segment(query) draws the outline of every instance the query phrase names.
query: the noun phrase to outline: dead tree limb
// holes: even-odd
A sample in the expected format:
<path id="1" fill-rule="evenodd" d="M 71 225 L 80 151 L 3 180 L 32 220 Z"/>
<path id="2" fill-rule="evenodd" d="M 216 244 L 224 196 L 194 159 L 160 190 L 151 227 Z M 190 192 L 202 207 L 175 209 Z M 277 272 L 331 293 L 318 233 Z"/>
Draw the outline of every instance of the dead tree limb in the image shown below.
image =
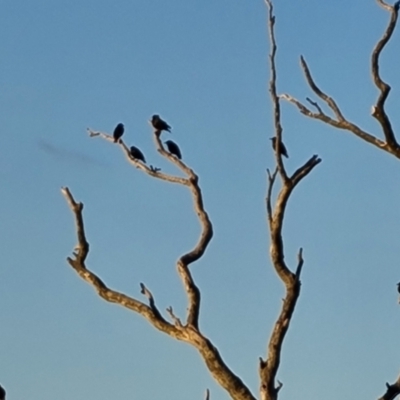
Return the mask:
<path id="1" fill-rule="evenodd" d="M 391 38 L 397 23 L 400 1 L 397 1 L 393 6 L 389 5 L 382 0 L 377 0 L 378 4 L 390 13 L 390 19 L 387 27 L 382 37 L 377 43 L 373 50 L 371 58 L 371 72 L 374 84 L 376 85 L 380 93 L 375 105 L 372 108 L 372 115 L 379 123 L 385 140 L 381 140 L 374 135 L 362 129 L 357 125 L 346 118 L 333 98 L 324 93 L 318 86 L 312 76 L 309 68 L 302 55 L 300 59 L 301 66 L 308 84 L 313 92 L 324 102 L 334 115 L 334 118 L 324 112 L 318 103 L 307 98 L 307 100 L 316 111 L 313 111 L 304 104 L 289 94 L 283 94 L 279 97 L 284 99 L 296 106 L 302 114 L 308 117 L 319 120 L 338 129 L 347 130 L 365 141 L 393 155 L 400 159 L 400 147 L 397 141 L 389 118 L 385 110 L 385 103 L 388 97 L 391 88 L 381 77 L 379 67 L 380 56 L 382 51 Z"/>
<path id="2" fill-rule="evenodd" d="M 392 384 L 386 383 L 386 389 L 387 387 L 385 394 L 377 400 L 394 400 L 400 393 L 400 374 L 399 376 L 394 384 Z"/>
<path id="3" fill-rule="evenodd" d="M 302 248 L 298 252 L 298 265 L 293 273 L 284 261 L 284 250 L 282 234 L 283 222 L 287 203 L 293 190 L 300 181 L 311 172 L 313 168 L 321 162 L 320 158 L 314 154 L 305 164 L 300 167 L 290 176 L 286 172 L 278 146 L 274 148 L 277 166 L 272 175 L 268 169 L 268 185 L 266 201 L 267 215 L 271 239 L 270 254 L 274 269 L 285 286 L 286 293 L 280 313 L 268 342 L 266 359 L 260 358 L 259 366 L 260 384 L 260 400 L 276 400 L 283 383 L 276 379 L 280 361 L 283 343 L 300 293 L 300 276 L 303 264 Z M 280 100 L 276 90 L 276 69 L 275 58 L 277 49 L 274 32 L 275 18 L 273 11 L 273 5 L 271 0 L 265 0 L 268 7 L 268 23 L 271 46 L 270 61 L 270 70 L 271 74 L 270 85 L 270 91 L 274 112 L 274 120 L 276 143 L 282 140 L 283 127 L 281 123 Z M 278 172 L 281 178 L 282 185 L 277 196 L 274 206 L 272 206 L 272 198 L 273 188 Z"/>
<path id="4" fill-rule="evenodd" d="M 81 278 L 93 286 L 99 295 L 106 301 L 118 304 L 141 315 L 157 329 L 176 339 L 190 344 L 198 350 L 213 377 L 229 394 L 233 400 L 256 400 L 243 382 L 230 370 L 221 357 L 217 348 L 201 333 L 199 325 L 200 305 L 200 291 L 195 283 L 189 268 L 191 264 L 201 258 L 205 252 L 213 234 L 212 224 L 204 207 L 203 200 L 198 177 L 193 170 L 180 160 L 165 150 L 161 141 L 159 132 L 155 130 L 154 135 L 155 144 L 159 153 L 178 167 L 186 177 L 180 177 L 162 173 L 158 169 L 150 168 L 145 164 L 131 157 L 129 149 L 120 138 L 118 144 L 131 164 L 152 177 L 188 187 L 192 195 L 195 213 L 198 217 L 202 229 L 199 240 L 193 249 L 180 257 L 177 262 L 177 269 L 187 295 L 188 303 L 186 321 L 185 325 L 174 313 L 172 307 L 168 307 L 167 311 L 173 323 L 168 322 L 157 308 L 153 294 L 142 282 L 140 285 L 142 294 L 148 299 L 149 305 L 127 295 L 111 289 L 93 272 L 88 269 L 86 262 L 89 251 L 89 244 L 86 238 L 83 219 L 83 203 L 76 202 L 68 188 L 62 188 L 62 192 L 68 204 L 74 215 L 78 242 L 72 257 L 67 258 L 68 262 Z M 105 133 L 89 130 L 90 136 L 97 136 L 113 143 L 112 137 Z"/>

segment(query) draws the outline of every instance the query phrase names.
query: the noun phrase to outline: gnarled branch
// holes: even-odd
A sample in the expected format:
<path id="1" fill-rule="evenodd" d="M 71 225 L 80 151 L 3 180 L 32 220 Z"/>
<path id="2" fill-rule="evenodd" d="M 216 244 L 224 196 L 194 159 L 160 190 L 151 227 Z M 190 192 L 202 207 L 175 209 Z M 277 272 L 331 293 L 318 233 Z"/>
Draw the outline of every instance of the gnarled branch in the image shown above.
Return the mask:
<path id="1" fill-rule="evenodd" d="M 180 257 L 177 263 L 177 268 L 185 289 L 188 299 L 188 310 L 185 326 L 174 313 L 172 307 L 168 307 L 167 311 L 173 321 L 173 325 L 164 319 L 155 304 L 153 295 L 142 282 L 140 292 L 148 298 L 149 306 L 134 298 L 110 289 L 98 276 L 88 269 L 85 263 L 89 249 L 89 245 L 86 239 L 82 214 L 83 204 L 76 202 L 68 188 L 63 188 L 62 191 L 75 217 L 76 228 L 78 239 L 77 250 L 74 254 L 74 258 L 68 258 L 69 263 L 81 277 L 95 288 L 100 296 L 107 301 L 115 303 L 134 311 L 146 318 L 154 327 L 176 339 L 190 344 L 198 350 L 215 380 L 229 393 L 232 399 L 239 400 L 255 400 L 249 389 L 227 366 L 221 357 L 216 347 L 200 331 L 199 324 L 200 302 L 200 292 L 192 277 L 189 266 L 203 256 L 213 235 L 212 225 L 204 206 L 198 176 L 183 162 L 165 150 L 161 141 L 159 132 L 154 132 L 155 144 L 159 153 L 173 163 L 184 173 L 186 177 L 180 177 L 162 173 L 131 157 L 130 152 L 124 142 L 120 139 L 118 144 L 131 164 L 150 176 L 173 183 L 177 183 L 188 187 L 192 194 L 194 208 L 202 228 L 200 237 L 194 248 Z M 114 143 L 113 138 L 108 134 L 89 130 L 90 136 L 97 136 Z"/>
<path id="2" fill-rule="evenodd" d="M 307 82 L 312 90 L 328 107 L 334 113 L 335 119 L 327 115 L 317 103 L 307 98 L 307 101 L 316 109 L 316 113 L 312 111 L 301 102 L 289 94 L 284 94 L 279 97 L 295 105 L 301 113 L 311 118 L 320 120 L 336 128 L 346 130 L 350 132 L 369 143 L 393 155 L 400 159 L 400 147 L 397 141 L 389 118 L 385 110 L 385 103 L 387 99 L 391 88 L 380 76 L 379 65 L 379 61 L 381 53 L 385 46 L 391 38 L 397 23 L 400 1 L 397 1 L 393 6 L 389 5 L 382 0 L 377 0 L 378 4 L 382 6 L 385 10 L 389 11 L 391 15 L 388 25 L 382 37 L 377 43 L 373 50 L 371 58 L 371 72 L 374 83 L 380 92 L 376 103 L 372 108 L 372 115 L 380 124 L 385 140 L 381 140 L 374 135 L 362 129 L 358 126 L 344 117 L 339 107 L 333 98 L 325 94 L 314 81 L 309 68 L 304 58 L 301 56 L 301 65 Z"/>

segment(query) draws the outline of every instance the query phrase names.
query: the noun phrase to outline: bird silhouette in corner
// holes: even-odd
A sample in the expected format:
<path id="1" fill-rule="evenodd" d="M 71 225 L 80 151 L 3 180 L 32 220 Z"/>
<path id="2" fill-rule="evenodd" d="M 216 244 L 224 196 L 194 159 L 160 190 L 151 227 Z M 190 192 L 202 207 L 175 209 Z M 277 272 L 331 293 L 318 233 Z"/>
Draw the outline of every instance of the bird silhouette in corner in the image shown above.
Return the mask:
<path id="1" fill-rule="evenodd" d="M 120 142 L 119 141 L 119 140 L 122 136 L 124 132 L 124 125 L 121 123 L 119 123 L 115 128 L 113 133 L 114 143 Z"/>
<path id="2" fill-rule="evenodd" d="M 159 115 L 153 115 L 151 121 L 150 121 L 155 130 L 160 134 L 163 131 L 167 131 L 171 133 L 171 126 L 167 124 L 164 120 L 161 119 Z"/>
<path id="3" fill-rule="evenodd" d="M 134 146 L 131 146 L 130 149 L 130 155 L 135 159 L 143 161 L 145 163 L 146 163 L 145 158 L 141 150 Z"/>
<path id="4" fill-rule="evenodd" d="M 279 144 L 279 153 L 287 158 L 289 158 L 286 147 L 285 146 L 281 141 Z M 276 144 L 276 137 L 273 137 L 269 139 L 272 141 L 272 145 L 275 152 Z"/>
<path id="5" fill-rule="evenodd" d="M 164 143 L 168 146 L 167 147 L 169 152 L 174 155 L 179 159 L 182 159 L 181 152 L 177 144 L 170 140 L 169 140 Z"/>
<path id="6" fill-rule="evenodd" d="M 6 392 L 4 388 L 0 385 L 0 400 L 5 400 L 6 398 Z"/>

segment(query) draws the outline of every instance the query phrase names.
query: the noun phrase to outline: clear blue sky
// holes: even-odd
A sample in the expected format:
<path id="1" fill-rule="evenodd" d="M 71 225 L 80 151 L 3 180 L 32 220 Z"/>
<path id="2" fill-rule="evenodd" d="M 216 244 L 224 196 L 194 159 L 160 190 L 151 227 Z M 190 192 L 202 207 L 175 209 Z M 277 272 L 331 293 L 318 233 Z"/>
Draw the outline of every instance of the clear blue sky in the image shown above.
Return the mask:
<path id="1" fill-rule="evenodd" d="M 180 145 L 185 161 L 199 173 L 205 204 L 215 226 L 215 236 L 205 257 L 192 268 L 203 295 L 201 326 L 236 373 L 258 394 L 258 357 L 265 354 L 266 342 L 283 297 L 282 285 L 273 272 L 268 255 L 269 244 L 265 210 L 266 168 L 273 168 L 274 161 L 268 138 L 273 134 L 268 90 L 268 42 L 264 1 L 119 1 L 93 0 L 49 1 L 3 0 L 0 18 L 0 255 L 0 381 L 8 391 L 8 400 L 203 399 L 205 387 L 211 388 L 212 400 L 229 399 L 214 383 L 195 350 L 154 330 L 139 316 L 99 299 L 92 288 L 80 279 L 65 261 L 76 243 L 72 215 L 59 190 L 68 185 L 77 199 L 85 203 L 84 213 L 91 252 L 87 263 L 109 286 L 140 298 L 139 281 L 150 287 L 161 310 L 171 306 L 183 317 L 187 302 L 173 263 L 196 242 L 200 230 L 186 189 L 154 180 L 129 165 L 116 145 L 86 135 L 86 127 L 111 132 L 118 121 L 126 124 L 125 142 L 139 146 L 150 163 L 174 174 L 176 169 L 162 161 L 155 151 L 147 119 L 157 112 L 173 126 L 172 138 Z M 399 183 L 400 161 L 351 136 L 306 119 L 286 103 L 283 107 L 284 140 L 290 155 L 287 166 L 291 172 L 314 153 L 324 160 L 300 186 L 290 201 L 284 230 L 287 262 L 294 267 L 298 247 L 304 247 L 303 290 L 284 348 L 279 378 L 284 384 L 280 399 L 319 398 L 377 398 L 384 391 L 384 383 L 395 379 L 399 371 L 400 349 L 399 342 L 400 314 L 395 285 L 400 279 L 400 188 Z M 278 92 L 288 92 L 302 99 L 310 95 L 299 68 L 299 54 L 306 56 L 317 82 L 340 103 L 345 116 L 371 132 L 381 134 L 369 112 L 378 94 L 370 80 L 370 51 L 386 25 L 389 15 L 372 0 L 357 0 L 329 2 L 276 0 L 278 55 Z M 398 74 L 400 37 L 398 29 L 382 58 L 382 74 L 394 86 L 387 107 L 395 129 L 399 130 L 400 79 Z"/>

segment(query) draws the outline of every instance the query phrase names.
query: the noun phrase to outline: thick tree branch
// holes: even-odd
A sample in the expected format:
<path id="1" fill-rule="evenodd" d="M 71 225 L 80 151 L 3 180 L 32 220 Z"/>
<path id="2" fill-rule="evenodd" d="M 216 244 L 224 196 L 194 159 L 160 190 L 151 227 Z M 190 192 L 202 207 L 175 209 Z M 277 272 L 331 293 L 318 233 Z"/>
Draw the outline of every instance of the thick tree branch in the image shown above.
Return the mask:
<path id="1" fill-rule="evenodd" d="M 227 390 L 231 397 L 236 400 L 256 400 L 244 384 L 226 365 L 222 359 L 216 347 L 214 347 L 210 341 L 202 335 L 194 324 L 190 324 L 183 326 L 173 313 L 172 307 L 168 311 L 173 318 L 175 323 L 174 325 L 167 322 L 161 315 L 157 309 L 151 292 L 146 288 L 144 284 L 141 284 L 141 292 L 149 299 L 150 307 L 141 302 L 131 297 L 108 288 L 104 282 L 95 274 L 88 269 L 85 263 L 85 260 L 88 254 L 88 244 L 85 236 L 82 213 L 83 207 L 83 203 L 77 203 L 74 199 L 68 188 L 63 188 L 62 192 L 66 199 L 75 217 L 77 235 L 78 239 L 77 252 L 74 253 L 74 258 L 67 258 L 68 262 L 85 281 L 92 285 L 101 297 L 109 302 L 117 304 L 138 313 L 148 320 L 155 328 L 167 334 L 176 339 L 190 344 L 197 348 L 214 378 L 223 388 Z M 195 251 L 195 256 L 188 256 L 192 261 L 200 254 L 201 250 Z"/>
<path id="2" fill-rule="evenodd" d="M 297 99 L 287 94 L 280 95 L 280 98 L 288 101 L 296 106 L 302 114 L 314 119 L 317 119 L 336 128 L 346 130 L 350 132 L 369 143 L 393 155 L 400 159 L 400 147 L 395 137 L 389 118 L 386 113 L 385 108 L 385 103 L 391 89 L 389 85 L 382 80 L 379 70 L 379 58 L 383 49 L 390 39 L 396 26 L 400 1 L 398 1 L 392 6 L 387 4 L 381 0 L 376 0 L 382 7 L 391 13 L 391 17 L 387 27 L 382 37 L 376 45 L 372 53 L 371 62 L 371 67 L 373 80 L 380 93 L 376 103 L 372 108 L 372 116 L 377 119 L 381 126 L 385 141 L 382 140 L 364 130 L 344 117 L 337 104 L 333 98 L 327 95 L 318 87 L 313 78 L 305 59 L 301 56 L 301 64 L 307 83 L 316 95 L 323 100 L 331 110 L 335 116 L 335 118 L 328 116 L 317 103 L 307 98 L 307 100 L 318 112 L 312 111 Z"/>
<path id="3" fill-rule="evenodd" d="M 279 366 L 283 342 L 300 293 L 300 275 L 303 264 L 302 249 L 299 250 L 298 263 L 295 273 L 290 270 L 284 261 L 284 250 L 282 234 L 283 222 L 287 203 L 293 190 L 300 181 L 311 172 L 314 167 L 320 163 L 321 159 L 314 155 L 303 165 L 299 168 L 289 177 L 284 168 L 278 145 L 275 149 L 277 168 L 272 175 L 268 169 L 268 187 L 266 200 L 268 221 L 271 239 L 270 255 L 275 270 L 285 286 L 286 293 L 278 319 L 275 324 L 268 345 L 267 356 L 265 360 L 260 357 L 259 369 L 260 381 L 260 394 L 261 400 L 276 400 L 283 384 L 276 379 Z M 277 49 L 274 32 L 275 18 L 273 14 L 273 5 L 271 0 L 265 0 L 268 7 L 268 18 L 269 34 L 271 43 L 270 66 L 271 77 L 270 84 L 270 90 L 274 111 L 275 135 L 277 142 L 281 140 L 283 131 L 281 123 L 280 105 L 280 98 L 276 92 L 276 76 L 275 57 Z M 277 196 L 274 207 L 272 207 L 272 194 L 276 176 L 278 170 L 282 179 L 282 186 Z M 327 96 L 320 92 L 321 97 Z"/>
<path id="4" fill-rule="evenodd" d="M 74 257 L 68 257 L 67 261 L 74 269 L 78 273 L 80 277 L 93 286 L 100 296 L 108 302 L 115 303 L 134 311 L 142 315 L 154 326 L 158 329 L 178 339 L 183 340 L 182 333 L 164 319 L 158 311 L 154 303 L 153 297 L 142 283 L 142 293 L 148 297 L 151 305 L 150 307 L 139 301 L 131 297 L 108 288 L 104 282 L 95 274 L 87 268 L 85 261 L 89 251 L 89 245 L 86 239 L 82 214 L 83 210 L 83 204 L 76 202 L 68 188 L 62 188 L 62 193 L 66 199 L 70 208 L 74 215 L 77 234 L 78 242 L 73 253 Z"/>
<path id="5" fill-rule="evenodd" d="M 186 342 L 197 348 L 214 378 L 230 395 L 233 400 L 256 400 L 244 383 L 225 364 L 218 351 L 207 338 L 201 334 L 199 328 L 200 292 L 193 279 L 189 269 L 189 265 L 201 258 L 205 251 L 213 235 L 212 224 L 204 208 L 201 190 L 198 183 L 198 176 L 187 165 L 164 149 L 159 133 L 154 132 L 155 143 L 159 153 L 177 166 L 187 176 L 183 178 L 156 172 L 139 161 L 132 158 L 127 147 L 121 139 L 118 144 L 122 149 L 131 164 L 153 177 L 186 186 L 191 190 L 195 211 L 199 219 L 202 230 L 199 240 L 193 249 L 180 257 L 177 263 L 177 268 L 188 297 L 188 314 L 185 326 L 175 314 L 170 306 L 167 311 L 174 323 L 172 324 L 166 321 L 156 307 L 152 293 L 147 289 L 145 285 L 141 283 L 141 292 L 149 299 L 149 306 L 133 298 L 110 289 L 93 272 L 89 271 L 85 263 L 89 248 L 85 237 L 82 214 L 83 204 L 75 202 L 68 188 L 61 189 L 75 217 L 78 240 L 77 249 L 86 248 L 86 252 L 82 255 L 74 253 L 75 259 L 68 258 L 68 261 L 81 277 L 93 286 L 101 297 L 110 302 L 116 303 L 140 314 L 148 320 L 154 327 L 176 339 Z M 115 145 L 112 137 L 107 134 L 89 130 L 91 136 L 99 136 Z"/>
<path id="6" fill-rule="evenodd" d="M 392 384 L 386 383 L 386 391 L 384 395 L 377 400 L 394 400 L 400 393 L 400 376 L 399 376 L 394 384 Z"/>
<path id="7" fill-rule="evenodd" d="M 371 69 L 374 82 L 380 92 L 376 105 L 372 111 L 372 116 L 376 118 L 381 125 L 386 141 L 391 148 L 397 149 L 399 146 L 397 142 L 389 119 L 384 109 L 385 103 L 391 89 L 389 85 L 382 80 L 379 70 L 379 58 L 383 49 L 390 39 L 397 23 L 398 13 L 400 3 L 398 0 L 393 7 L 386 4 L 381 0 L 377 0 L 379 4 L 391 13 L 391 17 L 387 28 L 382 37 L 378 42 L 373 51 L 371 59 Z"/>

